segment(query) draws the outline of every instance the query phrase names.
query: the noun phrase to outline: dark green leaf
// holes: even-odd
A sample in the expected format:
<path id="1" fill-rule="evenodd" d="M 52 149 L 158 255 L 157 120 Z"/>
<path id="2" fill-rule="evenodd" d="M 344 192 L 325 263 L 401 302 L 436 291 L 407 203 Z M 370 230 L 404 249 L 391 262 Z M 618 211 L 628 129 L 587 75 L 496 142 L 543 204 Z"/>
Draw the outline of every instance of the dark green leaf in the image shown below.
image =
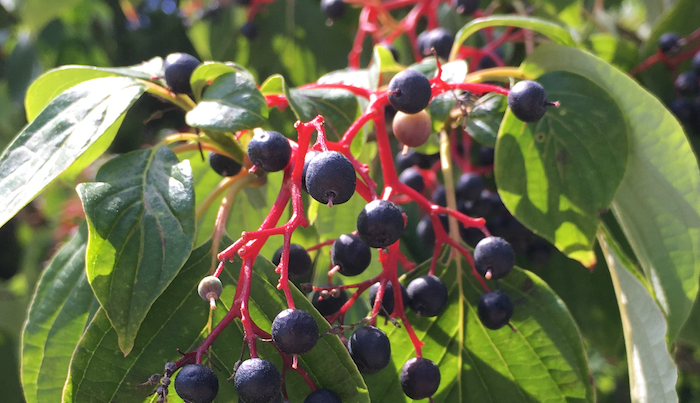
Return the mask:
<path id="1" fill-rule="evenodd" d="M 479 100 L 471 112 L 466 120 L 466 128 L 469 134 L 480 143 L 493 148 L 495 146 L 499 129 L 507 106 L 505 96 L 498 94 L 492 93 L 486 95 Z"/>
<path id="2" fill-rule="evenodd" d="M 153 303 L 178 273 L 190 253 L 194 239 L 194 193 L 191 168 L 188 162 L 179 163 L 174 153 L 167 146 L 156 149 L 138 150 L 118 157 L 105 164 L 98 172 L 95 183 L 85 183 L 77 186 L 88 221 L 90 233 L 87 254 L 88 279 L 99 302 L 119 336 L 119 344 L 124 354 L 128 354 L 141 324 Z"/>
<path id="3" fill-rule="evenodd" d="M 289 89 L 288 94 L 288 101 L 297 118 L 304 122 L 310 121 L 319 114 L 324 117 L 326 133 L 330 141 L 338 141 L 354 121 L 358 114 L 358 103 L 356 97 L 351 93 L 347 91 L 338 89 L 327 89 Z"/>
<path id="4" fill-rule="evenodd" d="M 223 63 L 215 62 L 204 62 L 193 72 L 190 80 L 192 91 L 196 100 L 201 100 L 202 90 L 211 82 L 218 77 L 226 73 L 234 73 L 237 71 L 231 66 Z"/>

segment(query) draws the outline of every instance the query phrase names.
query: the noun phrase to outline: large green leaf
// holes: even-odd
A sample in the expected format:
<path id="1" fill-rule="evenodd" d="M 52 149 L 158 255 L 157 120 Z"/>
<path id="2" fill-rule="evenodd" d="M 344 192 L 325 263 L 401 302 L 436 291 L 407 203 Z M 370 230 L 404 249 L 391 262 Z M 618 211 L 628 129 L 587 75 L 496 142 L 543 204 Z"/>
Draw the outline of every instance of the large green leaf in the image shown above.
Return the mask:
<path id="1" fill-rule="evenodd" d="M 66 386 L 66 402 L 117 402 L 151 402 L 155 399 L 146 397 L 154 388 L 136 388 L 153 373 L 162 373 L 164 361 L 180 358 L 175 349 L 187 350 L 195 348 L 206 334 L 208 304 L 200 299 L 196 291 L 198 282 L 209 271 L 211 241 L 194 250 L 185 266 L 168 288 L 156 301 L 136 339 L 132 353 L 126 357 L 121 354 L 117 342 L 117 335 L 102 311 L 95 317 L 76 350 L 71 367 L 71 374 Z M 299 357 L 299 365 L 305 369 L 318 386 L 330 388 L 340 395 L 344 402 L 369 402 L 366 386 L 337 336 L 323 336 L 312 351 Z M 274 272 L 274 265 L 260 257 L 254 264 L 250 306 L 253 319 L 261 328 L 269 330 L 273 318 L 286 307 L 284 296 L 275 287 L 279 275 Z M 217 401 L 238 402 L 233 385 L 225 381 L 240 354 L 243 336 L 239 321 L 227 327 L 214 343 L 212 350 L 213 361 L 222 371 L 217 371 L 220 387 Z M 237 257 L 235 261 L 226 265 L 221 277 L 225 289 L 214 314 L 215 323 L 223 317 L 234 295 L 242 260 Z M 309 390 L 300 376 L 292 371 L 287 371 L 286 385 L 292 402 L 302 401 Z M 292 288 L 297 308 L 306 310 L 314 315 L 323 333 L 330 327 L 298 290 Z M 259 353 L 281 368 L 281 357 L 269 343 L 258 342 Z M 179 402 L 171 383 L 169 401 Z"/>
<path id="2" fill-rule="evenodd" d="M 108 77 L 91 80 L 75 86 L 63 92 L 46 106 L 42 111 L 13 141 L 0 157 L 0 203 L 3 207 L 0 213 L 0 225 L 5 223 L 80 157 L 87 153 L 94 159 L 99 150 L 91 149 L 105 134 L 114 136 L 116 132 L 115 123 L 120 122 L 127 110 L 146 91 L 143 82 L 132 78 L 116 77 Z M 107 148 L 101 141 L 98 148 Z M 87 162 L 84 157 L 80 162 L 84 166 Z"/>
<path id="3" fill-rule="evenodd" d="M 65 245 L 59 250 L 43 273 L 34 295 L 22 336 L 22 381 L 25 398 L 28 403 L 37 402 L 56 402 L 60 401 L 72 354 L 86 326 L 90 311 L 99 307 L 87 280 L 85 266 L 85 255 L 87 243 L 87 226 L 83 225 L 78 233 Z"/>
<path id="4" fill-rule="evenodd" d="M 620 224 L 668 320 L 669 336 L 673 341 L 686 320 L 698 293 L 698 278 L 700 274 L 700 193 L 700 173 L 697 160 L 678 121 L 664 108 L 661 102 L 623 73 L 587 52 L 545 43 L 528 57 L 522 67 L 525 73 L 535 77 L 549 70 L 566 70 L 582 75 L 599 84 L 613 97 L 623 111 L 631 132 L 626 172 L 612 203 L 612 210 Z"/>
<path id="5" fill-rule="evenodd" d="M 89 246 L 87 252 L 87 266 L 88 278 L 98 300 L 119 336 L 119 344 L 124 354 L 128 354 L 141 324 L 153 303 L 178 273 L 190 253 L 194 239 L 194 194 L 191 169 L 187 161 L 180 163 L 174 153 L 167 146 L 156 149 L 138 150 L 118 157 L 105 164 L 98 172 L 95 183 L 85 183 L 77 186 L 89 224 Z"/>
<path id="6" fill-rule="evenodd" d="M 477 316 L 476 306 L 483 289 L 469 272 L 467 262 L 461 259 L 461 271 L 454 260 L 448 267 L 439 263 L 436 273 L 448 288 L 449 296 L 447 310 L 435 318 L 417 317 L 410 309 L 407 314 L 420 340 L 424 342 L 423 356 L 436 362 L 440 368 L 442 383 L 433 398 L 434 402 L 594 402 L 594 393 L 582 340 L 575 323 L 563 303 L 541 279 L 531 273 L 516 269 L 498 283 L 498 287 L 509 295 L 514 304 L 514 315 L 511 321 L 517 332 L 505 327 L 495 331 L 484 328 Z M 373 376 L 366 377 L 373 403 L 410 401 L 401 390 L 398 375 L 404 363 L 415 354 L 405 329 L 384 325 L 392 344 L 392 361 L 389 366 Z M 428 267 L 423 265 L 412 277 L 426 272 Z"/>
<path id="7" fill-rule="evenodd" d="M 535 123 L 525 124 L 508 111 L 501 126 L 496 148 L 495 175 L 501 197 L 508 209 L 524 224 L 551 242 L 569 257 L 576 259 L 587 267 L 595 262 L 593 249 L 598 222 L 598 212 L 609 207 L 624 173 L 628 147 L 627 128 L 622 112 L 616 103 L 603 89 L 587 78 L 569 72 L 559 71 L 545 74 L 537 79 L 547 90 L 549 100 L 559 100 L 561 107 L 549 108 L 544 118 Z"/>
<path id="8" fill-rule="evenodd" d="M 643 403 L 647 402 L 670 403 L 679 402 L 675 389 L 678 376 L 677 369 L 673 360 L 669 353 L 665 338 L 667 329 L 666 321 L 663 314 L 647 289 L 631 272 L 637 270 L 624 256 L 610 238 L 601 231 L 598 238 L 606 258 L 617 297 L 625 339 L 630 380 L 630 390 L 633 403 Z"/>
<path id="9" fill-rule="evenodd" d="M 20 2 L 22 8 L 21 12 L 22 22 L 28 26 L 32 30 L 36 32 L 40 31 L 44 26 L 47 23 L 78 4 L 81 0 L 56 0 L 48 2 L 40 0 L 27 0 Z"/>

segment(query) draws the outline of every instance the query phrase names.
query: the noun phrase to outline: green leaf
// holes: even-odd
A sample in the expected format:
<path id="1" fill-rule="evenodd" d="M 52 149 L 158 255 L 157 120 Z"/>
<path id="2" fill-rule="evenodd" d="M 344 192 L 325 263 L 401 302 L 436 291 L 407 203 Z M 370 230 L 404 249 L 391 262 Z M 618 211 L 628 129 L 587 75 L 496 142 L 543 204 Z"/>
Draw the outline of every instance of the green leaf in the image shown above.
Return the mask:
<path id="1" fill-rule="evenodd" d="M 91 80 L 73 87 L 65 91 L 48 104 L 36 118 L 13 141 L 0 157 L 0 203 L 3 207 L 0 213 L 0 225 L 5 223 L 80 157 L 89 151 L 93 158 L 97 157 L 95 150 L 90 148 L 104 135 L 113 135 L 117 132 L 114 126 L 145 90 L 143 82 L 131 78 L 109 77 Z M 87 163 L 84 158 L 80 164 Z M 100 147 L 106 147 L 103 142 Z"/>
<path id="2" fill-rule="evenodd" d="M 537 18 L 514 15 L 499 15 L 473 19 L 457 32 L 450 56 L 449 60 L 454 60 L 459 49 L 462 45 L 471 35 L 484 28 L 498 26 L 509 26 L 533 30 L 542 34 L 548 37 L 560 45 L 575 46 L 575 43 L 570 33 L 564 28 L 551 22 Z"/>
<path id="3" fill-rule="evenodd" d="M 550 70 L 566 70 L 582 75 L 599 84 L 612 96 L 621 108 L 631 132 L 626 172 L 612 203 L 612 209 L 653 289 L 656 297 L 667 317 L 670 339 L 674 340 L 688 316 L 698 293 L 698 279 L 700 275 L 700 195 L 697 191 L 700 187 L 700 172 L 697 161 L 678 122 L 663 106 L 660 101 L 641 87 L 628 76 L 586 52 L 545 43 L 527 58 L 522 68 L 526 74 L 534 76 Z"/>
<path id="4" fill-rule="evenodd" d="M 675 387 L 678 377 L 677 368 L 669 353 L 665 338 L 667 330 L 666 321 L 663 314 L 646 288 L 631 272 L 636 270 L 606 234 L 600 232 L 598 238 L 606 258 L 614 286 L 620 312 L 625 339 L 630 380 L 630 388 L 632 403 L 653 402 L 666 403 L 679 402 Z"/>
<path id="5" fill-rule="evenodd" d="M 178 159 L 168 147 L 140 150 L 125 154 L 110 161 L 101 168 L 96 177 L 97 182 L 80 184 L 78 189 L 88 221 L 89 229 L 89 246 L 87 252 L 87 265 L 88 279 L 97 298 L 119 336 L 119 345 L 124 354 L 129 354 L 137 332 L 153 303 L 178 273 L 190 253 L 194 239 L 194 194 L 191 169 L 188 162 L 178 163 Z"/>
<path id="6" fill-rule="evenodd" d="M 591 266 L 595 261 L 593 250 L 598 223 L 597 212 L 608 208 L 623 177 L 627 155 L 627 128 L 622 112 L 614 100 L 594 82 L 579 75 L 563 71 L 545 73 L 538 80 L 547 90 L 549 100 L 558 100 L 562 105 L 558 108 L 549 108 L 544 118 L 535 123 L 525 124 L 508 111 L 504 117 L 496 147 L 495 176 L 503 202 L 519 221 L 551 242 L 566 255 L 579 261 L 586 266 Z"/>
<path id="7" fill-rule="evenodd" d="M 466 128 L 469 134 L 480 143 L 491 147 L 495 147 L 499 129 L 505 112 L 507 108 L 506 97 L 500 94 L 491 93 L 480 98 L 473 110 L 469 113 L 469 117 L 465 120 Z"/>
<path id="8" fill-rule="evenodd" d="M 205 91 L 201 101 L 186 116 L 186 122 L 190 126 L 222 132 L 233 132 L 245 129 L 252 129 L 263 125 L 268 115 L 268 109 L 263 95 L 257 88 L 249 73 L 243 73 L 238 71 L 223 74 L 217 77 Z"/>
<path id="9" fill-rule="evenodd" d="M 287 94 L 289 103 L 297 118 L 304 122 L 308 122 L 320 114 L 324 117 L 326 133 L 330 141 L 338 141 L 354 121 L 360 111 L 356 97 L 348 91 L 340 89 L 329 89 L 325 88 L 311 89 L 297 89 L 291 88 Z"/>
<path id="10" fill-rule="evenodd" d="M 233 67 L 224 63 L 216 62 L 205 62 L 195 69 L 190 78 L 190 82 L 193 93 L 197 101 L 201 100 L 202 92 L 207 85 L 215 79 L 220 76 L 227 73 L 234 73 L 237 71 Z"/>
<path id="11" fill-rule="evenodd" d="M 23 6 L 21 11 L 22 21 L 25 24 L 34 32 L 38 32 L 50 21 L 80 3 L 80 0 L 58 0 L 47 2 L 40 0 L 26 0 L 20 3 Z"/>
<path id="12" fill-rule="evenodd" d="M 393 76 L 405 68 L 396 62 L 390 50 L 379 44 L 374 46 L 372 61 L 367 69 L 372 85 L 372 89 L 376 89 L 384 85 L 387 85 Z"/>
<path id="13" fill-rule="evenodd" d="M 407 314 L 420 340 L 424 342 L 423 356 L 434 361 L 440 367 L 442 382 L 432 400 L 439 402 L 594 402 L 594 395 L 582 340 L 572 318 L 563 303 L 541 279 L 531 273 L 516 269 L 498 283 L 498 287 L 509 295 L 514 305 L 514 315 L 511 321 L 517 332 L 505 327 L 495 331 L 486 329 L 478 319 L 476 311 L 477 300 L 484 290 L 469 272 L 466 260 L 460 259 L 460 268 L 455 260 L 448 266 L 439 263 L 436 272 L 448 289 L 449 297 L 446 311 L 434 318 L 417 317 L 410 309 Z M 383 327 L 390 337 L 392 348 L 392 363 L 376 375 L 366 378 L 373 403 L 410 401 L 402 392 L 399 382 L 399 373 L 404 363 L 416 354 L 405 329 L 389 325 Z M 406 280 L 427 272 L 427 262 Z"/>
<path id="14" fill-rule="evenodd" d="M 98 306 L 86 277 L 85 256 L 87 241 L 87 226 L 83 225 L 78 233 L 59 250 L 43 273 L 34 295 L 22 336 L 22 383 L 27 403 L 56 401 L 60 401 L 72 354 L 85 328 L 91 309 Z"/>

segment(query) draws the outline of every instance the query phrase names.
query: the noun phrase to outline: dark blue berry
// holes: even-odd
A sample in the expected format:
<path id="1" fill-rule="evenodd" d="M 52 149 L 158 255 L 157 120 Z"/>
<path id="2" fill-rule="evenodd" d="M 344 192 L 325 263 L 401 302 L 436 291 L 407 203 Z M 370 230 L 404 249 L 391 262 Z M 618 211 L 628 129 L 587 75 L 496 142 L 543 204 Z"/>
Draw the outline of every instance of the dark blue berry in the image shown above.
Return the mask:
<path id="1" fill-rule="evenodd" d="M 376 373 L 388 365 L 391 357 L 391 348 L 389 340 L 385 333 L 377 327 L 371 326 L 357 328 L 348 341 L 348 350 L 350 355 L 361 373 L 369 375 Z"/>
<path id="2" fill-rule="evenodd" d="M 325 317 L 330 316 L 334 314 L 339 311 L 348 299 L 348 295 L 346 290 L 339 290 L 338 296 L 334 297 L 330 292 L 327 298 L 320 299 L 321 295 L 319 291 L 314 292 L 312 299 L 312 303 L 315 308 Z"/>
<path id="3" fill-rule="evenodd" d="M 221 154 L 210 152 L 209 155 L 209 163 L 212 169 L 217 173 L 222 176 L 227 177 L 234 176 L 239 173 L 242 167 L 242 164 L 233 159 Z"/>
<path id="4" fill-rule="evenodd" d="M 290 251 L 288 265 L 289 280 L 293 282 L 311 277 L 313 270 L 312 260 L 305 248 L 297 244 L 290 244 Z M 280 265 L 283 247 L 279 247 L 273 255 L 272 262 L 276 265 Z"/>
<path id="5" fill-rule="evenodd" d="M 446 288 L 442 281 L 437 277 L 433 275 L 426 275 L 415 279 L 410 282 L 407 288 L 407 292 L 409 297 L 410 306 L 418 315 L 428 317 L 433 317 L 438 315 L 443 312 L 447 304 L 448 297 L 448 293 Z"/>
<path id="6" fill-rule="evenodd" d="M 478 301 L 477 308 L 477 313 L 479 318 L 483 325 L 489 329 L 494 330 L 500 329 L 508 323 L 513 314 L 514 309 L 510 299 L 502 290 L 492 290 L 481 295 Z"/>
<path id="7" fill-rule="evenodd" d="M 235 374 L 234 379 L 234 386 L 240 398 L 247 403 L 270 403 L 280 393 L 281 381 L 281 376 L 278 370 L 273 363 L 267 360 L 258 358 L 252 358 L 242 362 Z"/>
<path id="8" fill-rule="evenodd" d="M 271 331 L 273 342 L 278 349 L 287 354 L 303 354 L 309 351 L 315 346 L 319 336 L 318 324 L 308 312 L 298 309 L 285 309 L 277 315 L 273 321 Z"/>
<path id="9" fill-rule="evenodd" d="M 406 185 L 419 193 L 422 193 L 425 187 L 425 183 L 420 171 L 412 167 L 410 167 L 402 172 L 398 181 Z"/>
<path id="10" fill-rule="evenodd" d="M 440 206 L 445 207 L 447 206 L 446 195 L 446 191 L 445 186 L 441 185 L 437 187 L 436 187 L 431 196 L 431 200 L 436 204 Z"/>
<path id="11" fill-rule="evenodd" d="M 310 161 L 307 170 L 305 183 L 307 191 L 313 198 L 319 202 L 330 206 L 345 203 L 351 198 L 355 191 L 356 183 L 356 174 L 353 166 L 349 159 L 339 152 L 333 151 L 326 151 L 318 154 Z"/>
<path id="12" fill-rule="evenodd" d="M 473 14 L 478 8 L 480 4 L 480 0 L 453 0 L 453 5 L 458 13 L 464 16 Z"/>
<path id="13" fill-rule="evenodd" d="M 432 55 L 432 50 L 434 47 L 436 53 L 439 58 L 446 59 L 448 58 L 454 41 L 454 36 L 448 31 L 441 26 L 430 31 L 426 31 L 420 35 L 425 35 L 422 40 L 422 42 L 418 42 L 419 49 L 420 49 L 423 56 L 428 56 Z"/>
<path id="14" fill-rule="evenodd" d="M 674 82 L 675 89 L 682 95 L 687 96 L 693 96 L 697 95 L 700 91 L 700 84 L 698 80 L 698 76 L 692 71 L 687 71 L 680 74 L 679 75 Z"/>
<path id="15" fill-rule="evenodd" d="M 485 166 L 494 165 L 495 149 L 487 146 L 482 146 L 479 151 L 479 163 L 481 166 Z"/>
<path id="16" fill-rule="evenodd" d="M 377 199 L 367 204 L 360 213 L 357 220 L 357 228 L 360 238 L 368 245 L 373 248 L 385 248 L 398 241 L 405 226 L 405 222 L 401 211 L 393 202 L 381 199 Z"/>
<path id="17" fill-rule="evenodd" d="M 301 181 L 302 189 L 308 193 L 308 191 L 306 187 L 306 176 L 308 168 L 308 166 L 311 160 L 317 156 L 320 152 L 316 151 L 308 151 L 305 156 L 305 157 L 301 179 Z"/>
<path id="18" fill-rule="evenodd" d="M 341 0 L 321 0 L 321 9 L 327 17 L 332 20 L 336 20 L 341 19 L 345 12 L 345 3 Z"/>
<path id="19" fill-rule="evenodd" d="M 195 69 L 201 64 L 200 61 L 193 56 L 186 53 L 172 53 L 167 56 L 164 62 L 164 76 L 167 86 L 174 92 L 180 94 L 189 94 L 192 92 L 190 83 L 190 79 Z"/>
<path id="20" fill-rule="evenodd" d="M 250 41 L 254 40 L 257 36 L 258 32 L 256 24 L 252 21 L 248 21 L 242 25 L 240 30 L 241 34 L 245 37 Z"/>
<path id="21" fill-rule="evenodd" d="M 507 97 L 507 103 L 514 115 L 523 122 L 534 122 L 539 120 L 545 115 L 547 104 L 547 95 L 542 85 L 534 81 L 525 80 L 517 83 L 511 88 Z"/>
<path id="22" fill-rule="evenodd" d="M 455 184 L 455 194 L 457 199 L 461 201 L 475 201 L 480 197 L 482 192 L 485 188 L 485 184 L 483 179 L 480 175 L 470 172 L 462 174 Z"/>
<path id="23" fill-rule="evenodd" d="M 401 386 L 405 394 L 410 398 L 416 400 L 424 399 L 433 395 L 437 390 L 440 384 L 441 376 L 439 369 L 435 363 L 428 359 L 420 357 L 416 357 L 408 360 L 402 368 L 400 379 Z"/>
<path id="24" fill-rule="evenodd" d="M 248 145 L 247 154 L 251 162 L 259 168 L 267 172 L 276 172 L 284 169 L 289 163 L 291 156 L 291 147 L 287 139 L 281 133 L 274 131 L 260 131 L 255 133 Z"/>
<path id="25" fill-rule="evenodd" d="M 479 242 L 475 248 L 473 255 L 475 267 L 478 273 L 487 278 L 494 279 L 500 279 L 507 275 L 513 268 L 515 261 L 515 254 L 512 247 L 507 241 L 499 237 L 491 236 L 485 238 Z"/>
<path id="26" fill-rule="evenodd" d="M 693 56 L 691 63 L 691 68 L 695 75 L 700 77 L 700 51 Z"/>
<path id="27" fill-rule="evenodd" d="M 351 234 L 341 234 L 334 242 L 331 249 L 331 264 L 339 266 L 339 272 L 345 276 L 355 276 L 360 274 L 365 271 L 371 262 L 371 249 L 359 236 Z"/>
<path id="28" fill-rule="evenodd" d="M 205 365 L 199 364 L 192 364 L 182 367 L 175 377 L 174 385 L 177 395 L 184 400 L 191 403 L 208 403 L 212 402 L 218 393 L 219 386 L 217 377 L 211 368 Z"/>
<path id="29" fill-rule="evenodd" d="M 379 315 L 387 317 L 387 312 L 389 315 L 393 313 L 395 304 L 392 282 L 388 282 L 386 285 L 385 291 L 382 298 L 382 306 L 384 309 L 379 308 Z M 368 295 L 371 307 L 373 308 L 376 300 L 376 297 L 380 284 L 375 282 L 369 289 Z M 404 309 L 410 305 L 410 300 L 406 288 L 400 283 L 400 288 Z"/>
<path id="30" fill-rule="evenodd" d="M 427 77 L 418 71 L 407 69 L 395 75 L 390 81 L 388 87 L 388 99 L 392 106 L 398 111 L 410 114 L 417 113 L 426 108 L 430 102 L 431 96 L 431 85 Z"/>
<path id="31" fill-rule="evenodd" d="M 665 33 L 660 36 L 658 40 L 657 45 L 660 51 L 665 54 L 671 55 L 677 53 L 680 49 L 680 42 L 681 38 L 677 34 L 673 33 Z"/>
<path id="32" fill-rule="evenodd" d="M 336 393 L 331 390 L 327 389 L 318 389 L 309 395 L 305 398 L 304 403 L 342 403 L 341 399 L 340 399 Z"/>

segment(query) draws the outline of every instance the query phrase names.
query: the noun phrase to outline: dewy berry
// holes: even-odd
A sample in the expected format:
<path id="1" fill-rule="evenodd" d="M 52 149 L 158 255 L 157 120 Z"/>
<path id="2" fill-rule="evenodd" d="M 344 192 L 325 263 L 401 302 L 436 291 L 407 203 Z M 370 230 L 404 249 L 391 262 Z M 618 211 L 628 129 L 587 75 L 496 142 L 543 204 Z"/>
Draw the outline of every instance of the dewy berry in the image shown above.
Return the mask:
<path id="1" fill-rule="evenodd" d="M 425 109 L 413 114 L 409 114 L 399 111 L 393 119 L 392 128 L 393 134 L 400 142 L 409 147 L 419 147 L 427 142 L 432 132 L 432 122 L 430 116 Z"/>
<path id="2" fill-rule="evenodd" d="M 365 326 L 355 330 L 348 342 L 348 350 L 350 355 L 361 373 L 368 375 L 375 374 L 388 365 L 391 357 L 391 348 L 389 340 L 386 334 L 379 328 L 372 326 Z"/>
<path id="3" fill-rule="evenodd" d="M 328 204 L 329 206 L 342 204 L 350 200 L 355 191 L 356 183 L 356 176 L 354 168 L 349 159 L 340 153 L 335 151 L 328 151 L 319 153 L 309 163 L 305 177 L 306 190 L 314 199 L 323 204 Z"/>
<path id="4" fill-rule="evenodd" d="M 381 304 L 384 309 L 379 309 L 379 315 L 386 317 L 388 312 L 389 316 L 394 310 L 395 303 L 392 283 L 389 281 L 386 285 L 385 291 L 383 295 Z M 376 300 L 376 297 L 380 284 L 375 282 L 369 289 L 368 295 L 371 307 L 373 308 Z M 400 283 L 400 289 L 404 306 L 404 309 L 410 305 L 410 301 L 408 293 L 405 287 Z"/>
<path id="5" fill-rule="evenodd" d="M 296 244 L 290 244 L 290 250 L 288 266 L 288 273 L 290 281 L 294 282 L 311 277 L 313 272 L 313 265 L 311 257 L 303 246 Z M 278 248 L 274 254 L 271 262 L 276 265 L 280 265 L 283 250 L 283 246 Z"/>
<path id="6" fill-rule="evenodd" d="M 507 103 L 514 115 L 523 122 L 535 122 L 539 120 L 545 115 L 548 103 L 547 100 L 547 95 L 542 85 L 534 81 L 525 80 L 517 83 L 511 88 L 507 97 Z"/>
<path id="7" fill-rule="evenodd" d="M 248 145 L 247 154 L 251 162 L 259 168 L 267 172 L 276 172 L 284 169 L 289 163 L 291 156 L 291 147 L 287 138 L 280 133 L 275 131 L 257 131 L 254 135 Z"/>
<path id="8" fill-rule="evenodd" d="M 185 401 L 191 403 L 210 403 L 214 400 L 218 393 L 219 388 L 218 379 L 211 368 L 205 365 L 199 364 L 189 364 L 180 369 L 175 378 L 174 385 L 175 390 L 178 396 Z"/>
<path id="9" fill-rule="evenodd" d="M 310 394 L 305 398 L 304 403 L 342 403 L 341 399 L 340 399 L 336 393 L 329 389 L 318 389 Z"/>
<path id="10" fill-rule="evenodd" d="M 436 392 L 440 385 L 441 375 L 439 369 L 435 363 L 428 359 L 420 357 L 415 357 L 408 360 L 402 368 L 400 378 L 400 383 L 405 394 L 410 398 L 416 400 L 424 399 L 430 397 Z"/>
<path id="11" fill-rule="evenodd" d="M 420 316 L 433 317 L 438 315 L 443 312 L 447 304 L 448 297 L 448 293 L 446 288 L 442 281 L 437 277 L 433 275 L 426 275 L 415 279 L 410 282 L 407 289 L 411 308 Z"/>
<path id="12" fill-rule="evenodd" d="M 333 296 L 331 292 L 323 299 L 321 292 L 317 291 L 312 295 L 312 305 L 325 317 L 332 315 L 339 311 L 348 299 L 348 294 L 346 290 L 338 290 L 337 296 Z"/>
<path id="13" fill-rule="evenodd" d="M 233 159 L 221 154 L 210 152 L 209 155 L 209 163 L 212 169 L 218 174 L 222 176 L 227 177 L 234 176 L 239 173 L 243 165 Z"/>
<path id="14" fill-rule="evenodd" d="M 398 111 L 410 114 L 418 113 L 427 107 L 431 98 L 431 85 L 427 77 L 418 71 L 407 69 L 396 74 L 390 81 L 388 87 L 388 99 L 392 106 Z"/>
<path id="15" fill-rule="evenodd" d="M 477 272 L 488 279 L 499 279 L 505 277 L 512 269 L 515 263 L 515 253 L 510 243 L 499 237 L 491 236 L 483 239 L 476 245 L 473 255 L 474 263 Z"/>
<path id="16" fill-rule="evenodd" d="M 492 330 L 498 330 L 508 323 L 513 314 L 514 308 L 510 298 L 502 290 L 492 290 L 481 295 L 478 301 L 477 308 L 477 313 L 480 320 L 485 327 Z"/>
<path id="17" fill-rule="evenodd" d="M 364 272 L 371 263 L 371 249 L 359 236 L 351 234 L 341 234 L 333 243 L 331 250 L 331 263 L 339 267 L 339 272 L 345 276 L 355 276 Z"/>
<path id="18" fill-rule="evenodd" d="M 234 377 L 234 386 L 240 398 L 247 403 L 269 403 L 280 393 L 281 381 L 281 376 L 278 370 L 273 363 L 267 360 L 258 358 L 252 358 L 243 361 L 237 370 Z"/>
<path id="19" fill-rule="evenodd" d="M 321 9 L 327 17 L 333 20 L 337 20 L 341 18 L 345 13 L 345 3 L 341 0 L 321 0 Z"/>
<path id="20" fill-rule="evenodd" d="M 281 351 L 287 354 L 303 354 L 309 351 L 315 346 L 319 336 L 319 331 L 317 323 L 308 312 L 298 309 L 286 309 L 279 313 L 272 322 L 272 338 L 275 345 Z"/>
<path id="21" fill-rule="evenodd" d="M 190 83 L 190 79 L 195 69 L 201 64 L 199 60 L 193 56 L 186 53 L 172 53 L 167 56 L 164 62 L 164 78 L 167 85 L 173 92 L 180 94 L 190 94 L 192 91 Z"/>
<path id="22" fill-rule="evenodd" d="M 360 213 L 357 220 L 357 228 L 360 238 L 368 245 L 373 248 L 385 248 L 399 240 L 405 226 L 404 219 L 400 209 L 393 202 L 381 199 L 377 199 L 367 204 Z"/>

